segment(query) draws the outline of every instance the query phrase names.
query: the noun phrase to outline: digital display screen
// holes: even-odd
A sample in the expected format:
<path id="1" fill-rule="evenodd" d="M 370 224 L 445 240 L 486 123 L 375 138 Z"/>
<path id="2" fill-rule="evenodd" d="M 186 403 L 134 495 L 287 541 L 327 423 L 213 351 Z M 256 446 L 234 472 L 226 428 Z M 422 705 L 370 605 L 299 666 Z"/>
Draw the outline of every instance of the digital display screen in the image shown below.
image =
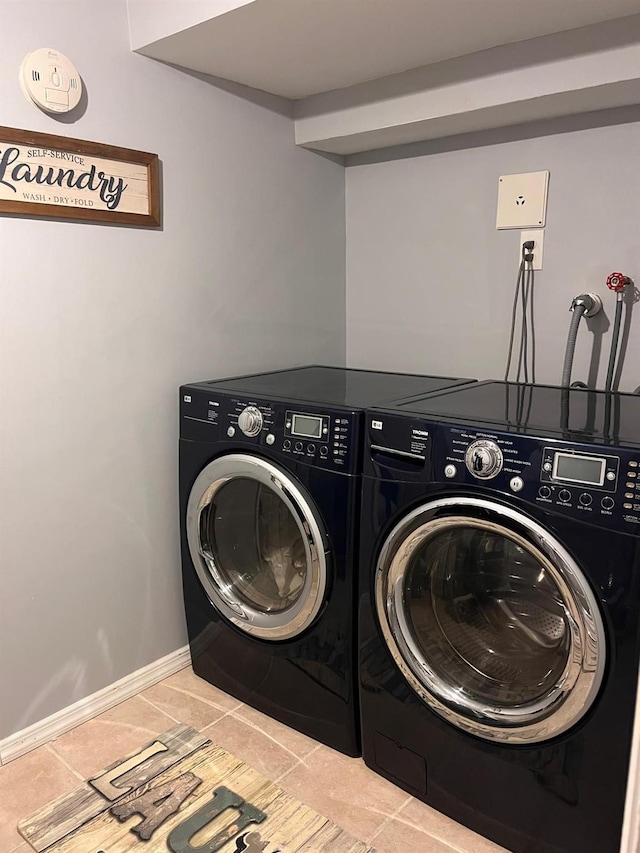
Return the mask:
<path id="1" fill-rule="evenodd" d="M 554 463 L 553 478 L 556 479 L 597 486 L 601 486 L 604 482 L 606 463 L 606 459 L 568 454 L 556 453 Z"/>
<path id="2" fill-rule="evenodd" d="M 294 414 L 292 418 L 292 427 L 291 431 L 293 435 L 311 438 L 320 438 L 322 434 L 322 418 L 313 416 Z"/>

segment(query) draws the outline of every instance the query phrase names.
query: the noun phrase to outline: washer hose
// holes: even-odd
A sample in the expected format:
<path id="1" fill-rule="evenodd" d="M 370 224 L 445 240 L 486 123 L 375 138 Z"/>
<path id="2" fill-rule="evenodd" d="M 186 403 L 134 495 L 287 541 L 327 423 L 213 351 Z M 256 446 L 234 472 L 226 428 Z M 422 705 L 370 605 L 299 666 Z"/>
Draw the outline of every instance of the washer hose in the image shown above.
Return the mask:
<path id="1" fill-rule="evenodd" d="M 571 384 L 571 376 L 578 331 L 581 320 L 583 316 L 590 317 L 598 313 L 602 307 L 602 302 L 597 294 L 582 294 L 573 300 L 570 308 L 572 315 L 565 352 L 561 383 L 562 387 L 569 387 Z"/>
<path id="2" fill-rule="evenodd" d="M 572 310 L 572 316 L 566 345 L 564 361 L 562 374 L 561 385 L 565 387 L 570 386 L 573 363 L 579 325 L 581 320 L 585 313 L 585 306 L 582 304 L 575 306 Z"/>
<path id="3" fill-rule="evenodd" d="M 615 316 L 611 344 L 605 389 L 609 393 L 612 389 L 618 345 L 622 314 L 622 293 L 618 291 L 617 295 Z"/>

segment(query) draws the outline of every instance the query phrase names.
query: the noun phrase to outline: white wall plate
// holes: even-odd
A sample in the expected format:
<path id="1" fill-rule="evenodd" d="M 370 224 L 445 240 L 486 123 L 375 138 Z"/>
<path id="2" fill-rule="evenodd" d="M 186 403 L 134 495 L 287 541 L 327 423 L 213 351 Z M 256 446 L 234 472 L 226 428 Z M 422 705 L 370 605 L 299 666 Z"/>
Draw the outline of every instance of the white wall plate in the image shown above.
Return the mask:
<path id="1" fill-rule="evenodd" d="M 521 229 L 543 227 L 545 224 L 549 177 L 549 171 L 536 172 L 510 175 L 504 175 L 499 178 L 496 229 L 516 228 Z"/>
<path id="2" fill-rule="evenodd" d="M 82 83 L 79 73 L 71 61 L 64 55 L 54 49 L 42 48 L 27 54 L 21 63 L 19 75 L 20 85 L 26 97 L 43 110 L 52 113 L 65 113 L 71 111 L 78 105 L 82 92 Z"/>
<path id="3" fill-rule="evenodd" d="M 545 229 L 539 228 L 540 229 L 522 231 L 520 235 L 519 245 L 518 264 L 522 261 L 522 246 L 524 242 L 533 240 L 534 242 L 532 269 L 536 271 L 542 270 L 543 253 L 544 245 L 544 233 Z"/>

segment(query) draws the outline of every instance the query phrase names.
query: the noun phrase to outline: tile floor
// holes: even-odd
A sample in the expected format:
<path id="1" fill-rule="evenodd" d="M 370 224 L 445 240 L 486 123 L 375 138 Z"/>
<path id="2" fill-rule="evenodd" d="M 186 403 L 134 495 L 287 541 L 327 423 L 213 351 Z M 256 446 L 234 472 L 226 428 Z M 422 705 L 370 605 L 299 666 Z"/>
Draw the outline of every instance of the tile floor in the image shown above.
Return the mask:
<path id="1" fill-rule="evenodd" d="M 0 767 L 0 852 L 5 853 L 29 853 L 32 848 L 19 837 L 16 822 L 50 800 L 76 787 L 80 782 L 130 752 L 134 752 L 153 737 L 181 722 L 191 725 L 298 798 L 382 853 L 404 853 L 408 850 L 424 853 L 495 853 L 504 850 L 411 797 L 371 771 L 358 759 L 348 758 L 283 725 L 228 696 L 194 675 L 190 668 L 184 670 L 24 756 Z"/>

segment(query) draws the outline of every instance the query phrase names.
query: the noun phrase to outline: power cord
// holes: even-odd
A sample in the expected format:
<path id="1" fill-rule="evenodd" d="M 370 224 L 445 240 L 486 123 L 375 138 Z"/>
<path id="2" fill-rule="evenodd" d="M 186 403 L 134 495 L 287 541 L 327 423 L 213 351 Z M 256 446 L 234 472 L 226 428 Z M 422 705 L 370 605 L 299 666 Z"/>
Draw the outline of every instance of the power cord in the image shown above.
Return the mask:
<path id="1" fill-rule="evenodd" d="M 523 378 L 525 383 L 535 382 L 535 364 L 536 352 L 535 345 L 534 290 L 533 249 L 535 245 L 534 241 L 526 241 L 522 246 L 522 257 L 519 267 L 513 303 L 508 353 L 504 379 L 508 382 L 513 354 L 516 331 L 516 323 L 519 301 L 521 306 L 520 339 L 516 377 L 515 381 L 519 383 Z"/>
<path id="2" fill-rule="evenodd" d="M 534 291 L 535 276 L 535 272 L 533 268 L 533 253 L 529 252 L 525 257 L 528 267 L 528 275 L 529 313 L 530 329 L 531 351 L 531 383 L 535 383 L 536 344 L 535 335 Z"/>

